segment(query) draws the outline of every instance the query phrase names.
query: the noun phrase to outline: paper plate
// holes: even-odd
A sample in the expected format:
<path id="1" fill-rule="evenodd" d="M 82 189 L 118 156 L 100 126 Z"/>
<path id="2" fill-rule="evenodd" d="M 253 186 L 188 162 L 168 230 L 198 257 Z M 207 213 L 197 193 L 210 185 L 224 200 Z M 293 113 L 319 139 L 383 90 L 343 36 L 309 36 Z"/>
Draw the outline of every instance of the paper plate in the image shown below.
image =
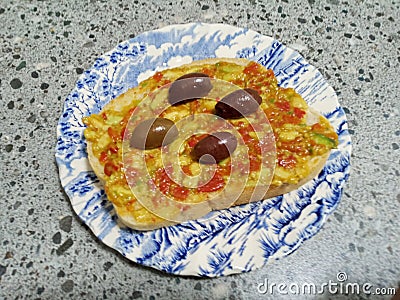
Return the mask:
<path id="1" fill-rule="evenodd" d="M 270 37 L 264 36 L 254 31 L 222 24 L 191 23 L 170 26 L 141 34 L 134 38 L 119 44 L 114 49 L 98 58 L 90 69 L 83 73 L 65 102 L 65 106 L 57 128 L 56 158 L 59 168 L 60 179 L 76 213 L 101 241 L 134 262 L 173 274 L 214 277 L 249 271 L 263 266 L 270 261 L 281 258 L 297 249 L 304 241 L 317 233 L 328 216 L 336 207 L 339 202 L 343 186 L 349 174 L 351 143 L 345 114 L 338 102 L 336 94 L 316 68 L 312 66 L 298 53 Z M 147 232 L 138 232 L 125 227 L 120 224 L 111 204 L 107 199 L 102 186 L 89 165 L 83 131 L 82 117 L 99 112 L 104 105 L 158 70 L 173 67 L 196 60 L 213 57 L 240 57 L 256 61 L 274 71 L 280 85 L 284 87 L 293 87 L 310 105 L 329 119 L 339 136 L 339 148 L 333 150 L 323 170 L 318 176 L 297 190 L 279 197 L 215 212 L 212 218 L 207 217 L 178 225 Z"/>

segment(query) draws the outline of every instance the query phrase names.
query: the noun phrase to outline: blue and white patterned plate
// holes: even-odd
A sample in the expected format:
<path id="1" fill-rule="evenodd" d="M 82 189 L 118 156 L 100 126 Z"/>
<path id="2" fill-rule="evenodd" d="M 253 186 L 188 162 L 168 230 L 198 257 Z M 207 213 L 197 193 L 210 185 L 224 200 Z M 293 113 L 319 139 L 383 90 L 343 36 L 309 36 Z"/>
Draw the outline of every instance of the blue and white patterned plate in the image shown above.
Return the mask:
<path id="1" fill-rule="evenodd" d="M 98 58 L 92 67 L 81 75 L 74 89 L 66 99 L 64 110 L 58 124 L 56 154 L 61 182 L 77 214 L 100 240 L 132 261 L 174 274 L 214 277 L 249 271 L 263 266 L 269 261 L 283 257 L 298 248 L 302 242 L 317 233 L 327 217 L 338 204 L 344 183 L 348 177 L 351 143 L 345 114 L 339 104 L 335 93 L 316 68 L 307 63 L 300 54 L 275 40 L 251 30 L 220 24 L 191 23 L 171 26 L 141 34 L 134 38 L 121 43 L 111 51 Z M 281 86 L 295 88 L 311 106 L 328 118 L 339 136 L 339 148 L 332 152 L 324 169 L 318 176 L 299 189 L 283 196 L 211 213 L 216 217 L 208 217 L 174 226 L 147 232 L 138 232 L 125 227 L 119 223 L 112 206 L 108 201 L 101 184 L 89 165 L 83 135 L 84 125 L 81 120 L 83 116 L 99 112 L 104 105 L 158 70 L 176 66 L 196 60 L 212 57 L 243 57 L 258 62 L 274 71 Z"/>

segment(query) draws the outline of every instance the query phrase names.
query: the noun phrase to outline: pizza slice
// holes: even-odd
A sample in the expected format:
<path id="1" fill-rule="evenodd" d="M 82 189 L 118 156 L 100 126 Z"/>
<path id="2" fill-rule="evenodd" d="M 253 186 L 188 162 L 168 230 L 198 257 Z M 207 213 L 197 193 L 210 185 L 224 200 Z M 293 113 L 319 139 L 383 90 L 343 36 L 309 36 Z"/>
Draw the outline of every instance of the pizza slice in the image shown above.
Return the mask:
<path id="1" fill-rule="evenodd" d="M 274 73 L 255 62 L 242 59 L 215 58 L 203 60 L 158 72 L 110 102 L 98 113 L 86 117 L 82 120 L 87 127 L 84 132 L 88 151 L 89 161 L 95 173 L 104 183 L 106 193 L 121 221 L 129 227 L 139 230 L 150 230 L 171 225 L 200 217 L 213 210 L 226 208 L 276 196 L 295 190 L 316 176 L 323 168 L 331 150 L 338 146 L 338 137 L 327 119 L 309 107 L 305 101 L 294 89 L 279 87 Z"/>

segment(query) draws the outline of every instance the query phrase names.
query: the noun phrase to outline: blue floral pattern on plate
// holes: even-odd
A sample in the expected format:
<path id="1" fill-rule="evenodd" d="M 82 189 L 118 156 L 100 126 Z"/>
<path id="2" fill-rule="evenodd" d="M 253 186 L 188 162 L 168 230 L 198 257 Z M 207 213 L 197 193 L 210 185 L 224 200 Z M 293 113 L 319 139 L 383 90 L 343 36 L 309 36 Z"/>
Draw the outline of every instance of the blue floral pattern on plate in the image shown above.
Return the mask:
<path id="1" fill-rule="evenodd" d="M 134 38 L 122 43 L 96 60 L 93 66 L 82 74 L 73 90 L 66 99 L 64 109 L 57 128 L 56 158 L 59 168 L 60 179 L 76 213 L 100 240 L 132 261 L 173 274 L 214 277 L 249 271 L 263 266 L 269 261 L 279 259 L 297 249 L 303 241 L 317 233 L 327 217 L 338 205 L 344 184 L 349 175 L 351 144 L 345 113 L 339 104 L 335 93 L 317 69 L 306 62 L 300 54 L 275 40 L 251 30 L 220 24 L 191 23 L 171 26 L 141 34 Z M 107 200 L 102 185 L 93 172 L 88 162 L 85 141 L 83 137 L 84 125 L 81 121 L 82 117 L 98 112 L 109 101 L 158 71 L 200 59 L 213 57 L 243 57 L 258 62 L 274 71 L 281 86 L 295 88 L 311 106 L 329 119 L 339 136 L 339 146 L 331 154 L 322 172 L 315 178 L 297 190 L 274 198 L 211 213 L 213 217 L 206 217 L 174 226 L 147 232 L 138 232 L 120 224 L 111 204 Z"/>

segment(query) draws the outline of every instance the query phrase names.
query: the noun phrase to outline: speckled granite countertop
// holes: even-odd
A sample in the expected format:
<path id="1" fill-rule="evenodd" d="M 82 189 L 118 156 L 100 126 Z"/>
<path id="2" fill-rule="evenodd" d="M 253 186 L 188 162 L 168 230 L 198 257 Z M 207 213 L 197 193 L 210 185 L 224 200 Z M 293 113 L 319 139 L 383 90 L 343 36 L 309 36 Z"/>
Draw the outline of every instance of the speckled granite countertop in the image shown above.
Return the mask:
<path id="1" fill-rule="evenodd" d="M 257 0 L 229 2 L 224 0 L 187 2 L 117 1 L 0 1 L 0 41 L 1 45 L 0 64 L 0 194 L 1 198 L 0 223 L 0 299 L 7 299 L 172 299 L 266 299 L 272 295 L 258 293 L 257 287 L 266 280 L 270 283 L 320 284 L 336 279 L 338 272 L 345 272 L 350 282 L 369 283 L 375 288 L 390 288 L 398 286 L 400 279 L 400 253 L 399 126 L 400 22 L 400 3 L 395 1 L 348 1 L 332 0 L 322 3 L 318 1 L 276 1 L 269 5 Z M 193 22 L 220 22 L 249 28 L 274 37 L 303 54 L 307 60 L 319 69 L 338 93 L 339 99 L 347 114 L 353 142 L 352 171 L 340 204 L 317 235 L 305 243 L 292 255 L 250 273 L 212 279 L 175 277 L 131 263 L 101 243 L 75 215 L 59 183 L 54 154 L 56 139 L 56 125 L 66 97 L 73 88 L 79 75 L 92 64 L 97 57 L 120 42 L 145 31 L 171 24 Z M 341 298 L 347 296 L 325 294 L 307 296 L 320 299 Z M 352 299 L 368 296 L 351 294 Z"/>

